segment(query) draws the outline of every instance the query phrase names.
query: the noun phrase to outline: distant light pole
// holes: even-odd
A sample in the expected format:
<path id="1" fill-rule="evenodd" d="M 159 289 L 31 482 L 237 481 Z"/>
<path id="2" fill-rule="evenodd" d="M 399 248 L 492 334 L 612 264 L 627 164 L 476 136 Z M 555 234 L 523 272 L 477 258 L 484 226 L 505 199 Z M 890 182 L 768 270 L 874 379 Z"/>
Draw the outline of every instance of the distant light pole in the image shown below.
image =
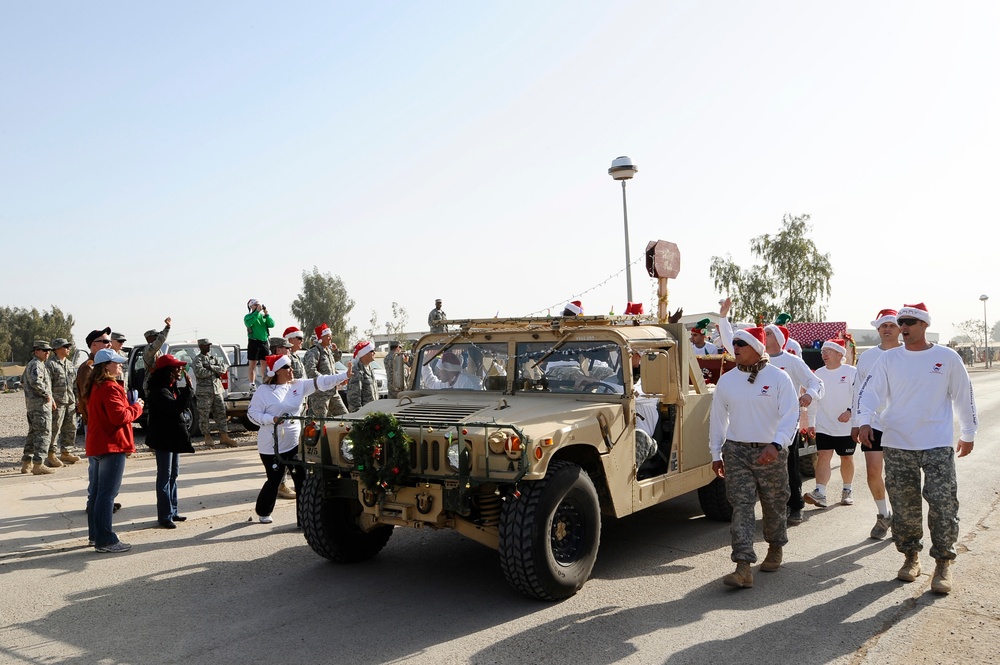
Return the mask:
<path id="1" fill-rule="evenodd" d="M 630 179 L 637 173 L 638 169 L 627 156 L 621 156 L 613 160 L 612 164 L 608 171 L 614 180 L 620 180 L 622 185 L 625 244 L 625 256 L 627 287 L 627 298 L 628 302 L 633 302 L 630 264 L 631 266 L 627 214 L 626 181 Z"/>
<path id="2" fill-rule="evenodd" d="M 985 366 L 988 370 L 990 364 L 989 335 L 986 308 L 986 301 L 990 298 L 985 293 L 978 298 L 983 302 L 984 310 L 984 331 L 985 353 Z"/>

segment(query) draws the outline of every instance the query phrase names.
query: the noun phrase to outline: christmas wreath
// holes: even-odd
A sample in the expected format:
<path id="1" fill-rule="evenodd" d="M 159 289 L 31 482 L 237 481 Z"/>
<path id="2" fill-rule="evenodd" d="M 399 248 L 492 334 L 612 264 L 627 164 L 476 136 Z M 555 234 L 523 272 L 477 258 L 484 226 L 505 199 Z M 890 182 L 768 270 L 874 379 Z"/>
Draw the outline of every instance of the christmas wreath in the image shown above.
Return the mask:
<path id="1" fill-rule="evenodd" d="M 351 427 L 351 446 L 355 468 L 359 473 L 363 484 L 369 491 L 393 493 L 400 480 L 410 472 L 410 441 L 393 415 L 375 411 Z"/>

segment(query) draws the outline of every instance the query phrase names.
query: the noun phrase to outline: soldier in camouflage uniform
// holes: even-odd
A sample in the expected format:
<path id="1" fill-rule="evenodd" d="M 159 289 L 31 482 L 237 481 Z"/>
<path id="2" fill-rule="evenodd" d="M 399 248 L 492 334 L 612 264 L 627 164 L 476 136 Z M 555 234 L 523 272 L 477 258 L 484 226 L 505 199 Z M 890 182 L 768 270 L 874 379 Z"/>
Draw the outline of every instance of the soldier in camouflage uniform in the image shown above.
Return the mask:
<path id="1" fill-rule="evenodd" d="M 194 375 L 196 379 L 195 396 L 201 432 L 204 436 L 204 444 L 211 447 L 214 443 L 210 431 L 210 417 L 216 421 L 219 431 L 220 443 L 233 448 L 238 444 L 230 438 L 228 432 L 228 425 L 221 378 L 229 370 L 219 358 L 211 354 L 212 344 L 208 338 L 200 338 L 198 342 L 200 352 L 192 362 Z"/>
<path id="2" fill-rule="evenodd" d="M 374 358 L 374 345 L 368 341 L 361 341 L 355 346 L 353 355 L 354 361 L 353 365 L 354 371 L 348 382 L 347 393 L 348 407 L 351 412 L 355 412 L 367 403 L 377 400 L 377 383 L 370 365 Z"/>
<path id="3" fill-rule="evenodd" d="M 28 431 L 22 459 L 21 473 L 25 474 L 31 471 L 35 476 L 53 473 L 52 469 L 44 465 L 42 455 L 47 452 L 51 439 L 52 420 L 54 404 L 50 377 L 45 364 L 52 347 L 45 340 L 36 340 L 33 344 L 33 357 L 26 367 L 21 379 L 21 384 L 25 395 L 28 424 Z"/>
<path id="4" fill-rule="evenodd" d="M 905 347 L 891 349 L 881 354 L 863 382 L 858 394 L 859 441 L 864 445 L 871 445 L 873 438 L 871 419 L 876 412 L 881 423 L 886 489 L 894 512 L 891 526 L 894 543 L 905 559 L 896 579 L 912 583 L 920 574 L 919 551 L 923 548 L 922 501 L 928 502 L 928 525 L 931 537 L 930 555 L 937 561 L 930 585 L 933 592 L 946 594 L 952 591 L 951 563 L 957 557 L 955 546 L 959 532 L 957 485 L 955 459 L 972 453 L 978 423 L 972 385 L 963 361 L 953 349 L 927 342 L 926 332 L 931 320 L 925 304 L 903 306 L 897 313 L 896 318 Z M 960 437 L 953 446 L 952 436 L 956 411 L 960 428 Z"/>
<path id="5" fill-rule="evenodd" d="M 428 315 L 428 324 L 430 332 L 437 333 L 446 332 L 447 328 L 446 322 L 448 318 L 442 308 L 442 301 L 440 298 L 435 300 L 435 308 L 430 311 Z"/>
<path id="6" fill-rule="evenodd" d="M 709 437 L 713 469 L 718 477 L 725 479 L 726 493 L 733 510 L 731 527 L 732 559 L 737 565 L 735 572 L 723 577 L 723 584 L 737 588 L 752 588 L 753 579 L 750 567 L 757 559 L 753 546 L 755 527 L 755 505 L 759 496 L 762 509 L 764 538 L 769 543 L 768 552 L 760 567 L 761 571 L 772 572 L 780 569 L 784 546 L 787 542 L 786 503 L 790 495 L 789 481 L 786 469 L 788 450 L 798 426 L 798 397 L 791 380 L 785 372 L 769 364 L 764 345 L 764 330 L 760 327 L 736 331 L 733 338 L 737 368 L 722 375 L 718 381 L 711 408 Z"/>
<path id="7" fill-rule="evenodd" d="M 306 378 L 305 366 L 297 353 L 301 350 L 304 339 L 304 335 L 301 330 L 293 326 L 285 329 L 283 334 L 285 339 L 290 345 L 289 353 L 294 379 Z"/>
<path id="8" fill-rule="evenodd" d="M 143 357 L 145 372 L 143 383 L 143 394 L 145 395 L 148 391 L 148 385 L 150 376 L 152 375 L 155 362 L 163 353 L 162 348 L 165 343 L 170 330 L 171 322 L 171 317 L 168 317 L 164 320 L 165 324 L 164 330 L 158 332 L 154 329 L 147 330 L 144 335 L 147 345 L 143 352 Z"/>
<path id="9" fill-rule="evenodd" d="M 48 457 L 49 465 L 55 467 L 80 461 L 80 457 L 74 454 L 77 424 L 76 423 L 76 406 L 75 389 L 76 370 L 69 358 L 71 343 L 62 337 L 52 341 L 53 356 L 45 363 L 51 379 L 53 399 L 56 407 L 53 413 L 53 424 Z M 60 452 L 56 458 L 57 445 Z"/>
<path id="10" fill-rule="evenodd" d="M 386 374 L 386 379 L 389 397 L 395 399 L 400 391 L 405 390 L 407 383 L 407 369 L 404 360 L 403 354 L 400 349 L 400 345 L 398 341 L 391 341 L 389 347 L 389 352 L 385 358 L 384 363 Z"/>
<path id="11" fill-rule="evenodd" d="M 315 328 L 316 336 L 318 341 L 306 354 L 303 362 L 307 378 L 314 378 L 320 375 L 330 375 L 337 374 L 335 366 L 334 352 L 338 349 L 332 341 L 332 332 L 325 323 Z M 307 398 L 311 416 L 321 418 L 330 415 L 336 416 L 343 415 L 348 412 L 337 390 L 327 391 L 316 391 Z"/>

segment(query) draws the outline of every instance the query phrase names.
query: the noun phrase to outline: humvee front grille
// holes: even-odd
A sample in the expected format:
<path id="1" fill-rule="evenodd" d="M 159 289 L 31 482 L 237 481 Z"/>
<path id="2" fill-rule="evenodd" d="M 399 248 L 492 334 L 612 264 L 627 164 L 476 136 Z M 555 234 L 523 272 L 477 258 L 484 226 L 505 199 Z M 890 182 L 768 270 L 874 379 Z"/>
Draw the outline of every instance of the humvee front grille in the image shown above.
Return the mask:
<path id="1" fill-rule="evenodd" d="M 448 423 L 453 424 L 483 409 L 484 405 L 442 404 L 428 404 L 413 404 L 403 408 L 395 413 L 397 420 L 404 424 L 409 423 L 444 424 Z"/>

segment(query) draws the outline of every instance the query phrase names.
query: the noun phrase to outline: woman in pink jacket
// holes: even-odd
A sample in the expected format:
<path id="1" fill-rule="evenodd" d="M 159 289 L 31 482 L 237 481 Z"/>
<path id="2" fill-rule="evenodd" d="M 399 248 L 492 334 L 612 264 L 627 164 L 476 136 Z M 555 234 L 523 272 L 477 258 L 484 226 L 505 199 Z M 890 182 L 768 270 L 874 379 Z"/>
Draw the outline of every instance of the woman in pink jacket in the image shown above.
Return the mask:
<path id="1" fill-rule="evenodd" d="M 119 539 L 112 529 L 113 504 L 120 488 L 124 470 L 125 458 L 135 451 L 132 423 L 143 413 L 142 399 L 131 405 L 120 382 L 122 365 L 127 359 L 110 349 L 102 349 L 95 354 L 93 370 L 84 388 L 88 412 L 86 439 L 86 453 L 91 462 L 91 479 L 88 501 L 88 525 L 90 540 L 98 553 L 119 553 L 127 551 L 132 547 Z"/>

